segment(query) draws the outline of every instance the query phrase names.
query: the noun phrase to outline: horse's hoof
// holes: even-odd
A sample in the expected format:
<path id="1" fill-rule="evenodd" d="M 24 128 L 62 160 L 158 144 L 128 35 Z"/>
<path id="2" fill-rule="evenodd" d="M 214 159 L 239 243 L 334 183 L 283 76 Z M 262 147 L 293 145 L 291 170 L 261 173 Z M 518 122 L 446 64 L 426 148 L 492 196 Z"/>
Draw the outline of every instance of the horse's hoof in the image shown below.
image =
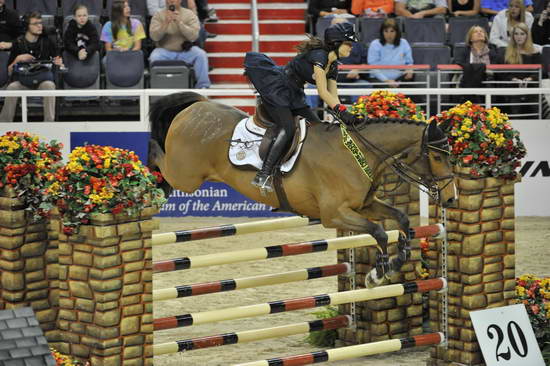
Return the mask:
<path id="1" fill-rule="evenodd" d="M 372 269 L 367 275 L 365 278 L 365 286 L 368 288 L 374 288 L 383 284 L 385 280 L 385 276 L 379 277 L 377 275 L 377 271 L 376 269 Z"/>

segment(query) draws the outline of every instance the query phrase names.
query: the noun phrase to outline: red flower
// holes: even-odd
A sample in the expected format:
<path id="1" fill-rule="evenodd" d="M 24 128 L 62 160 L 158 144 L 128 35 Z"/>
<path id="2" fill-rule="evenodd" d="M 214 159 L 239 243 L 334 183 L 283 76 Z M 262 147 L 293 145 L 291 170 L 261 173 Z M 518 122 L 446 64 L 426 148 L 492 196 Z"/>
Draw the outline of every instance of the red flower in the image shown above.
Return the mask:
<path id="1" fill-rule="evenodd" d="M 467 164 L 473 160 L 473 155 L 469 154 L 471 155 L 467 155 L 463 157 L 463 161 L 466 165 Z"/>

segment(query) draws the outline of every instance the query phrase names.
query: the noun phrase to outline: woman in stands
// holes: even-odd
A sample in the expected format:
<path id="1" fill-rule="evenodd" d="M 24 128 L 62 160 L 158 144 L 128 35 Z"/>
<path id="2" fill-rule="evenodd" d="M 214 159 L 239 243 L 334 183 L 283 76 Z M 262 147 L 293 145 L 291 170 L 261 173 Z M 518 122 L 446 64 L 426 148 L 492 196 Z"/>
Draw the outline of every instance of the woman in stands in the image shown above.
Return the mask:
<path id="1" fill-rule="evenodd" d="M 312 37 L 297 46 L 299 53 L 284 67 L 279 67 L 266 55 L 255 52 L 247 52 L 244 63 L 245 73 L 260 95 L 264 107 L 271 118 L 278 127 L 277 135 L 269 149 L 268 153 L 261 169 L 251 183 L 265 191 L 273 191 L 272 176 L 274 169 L 291 142 L 294 134 L 294 116 L 300 115 L 311 121 L 321 121 L 307 105 L 305 99 L 304 86 L 306 82 L 316 85 L 319 96 L 345 124 L 353 124 L 356 119 L 340 102 L 337 92 L 338 59 L 349 56 L 352 48 L 352 43 L 357 41 L 353 25 L 348 22 L 334 24 L 325 30 L 324 40 Z"/>
<path id="2" fill-rule="evenodd" d="M 519 23 L 511 29 L 512 34 L 508 45 L 505 52 L 504 59 L 502 63 L 515 65 L 522 64 L 542 64 L 541 47 L 533 43 L 529 27 L 524 23 Z M 532 87 L 537 86 L 529 82 L 538 81 L 538 74 L 534 72 L 518 71 L 507 73 L 503 78 L 515 82 L 509 87 Z M 532 102 L 536 100 L 537 95 L 524 95 L 522 96 L 511 96 L 509 99 L 510 102 Z M 512 106 L 511 113 L 534 113 L 532 106 Z"/>
<path id="3" fill-rule="evenodd" d="M 99 36 L 96 27 L 88 20 L 88 8 L 84 5 L 80 4 L 75 6 L 74 11 L 74 18 L 70 21 L 64 34 L 64 46 L 65 50 L 77 58 L 82 61 L 86 60 L 94 54 L 99 48 Z"/>
<path id="4" fill-rule="evenodd" d="M 143 26 L 139 20 L 130 17 L 130 12 L 131 10 L 128 1 L 117 0 L 112 4 L 111 21 L 106 22 L 102 30 L 101 39 L 105 44 L 105 50 L 108 51 L 114 50 L 118 51 L 141 50 L 141 40 L 146 37 Z"/>
<path id="5" fill-rule="evenodd" d="M 539 45 L 546 45 L 550 44 L 550 1 L 546 0 L 546 5 L 543 11 L 537 17 L 532 26 L 531 32 L 533 37 L 533 42 Z"/>
<path id="6" fill-rule="evenodd" d="M 484 64 L 486 65 L 497 62 L 497 52 L 494 46 L 490 44 L 487 32 L 482 26 L 472 26 L 468 32 L 465 41 L 466 47 L 455 50 L 454 60 L 456 64 L 464 65 L 465 64 Z"/>
<path id="7" fill-rule="evenodd" d="M 508 8 L 501 11 L 494 17 L 492 27 L 491 25 L 490 42 L 491 43 L 498 47 L 506 47 L 511 37 L 511 31 L 514 26 L 520 23 L 524 23 L 527 24 L 529 28 L 532 26 L 534 19 L 532 14 L 526 10 L 523 0 L 510 0 Z"/>
<path id="8" fill-rule="evenodd" d="M 373 65 L 409 65 L 413 64 L 412 51 L 410 45 L 405 39 L 401 38 L 401 32 L 394 18 L 388 18 L 383 23 L 380 29 L 380 38 L 375 40 L 370 44 L 368 52 L 368 64 Z M 399 81 L 412 81 L 414 74 L 411 70 L 404 71 L 395 69 L 371 70 L 370 76 L 376 81 L 385 83 L 390 87 L 395 88 L 399 87 Z"/>
<path id="9" fill-rule="evenodd" d="M 480 0 L 447 0 L 449 14 L 453 16 L 476 16 L 480 14 L 481 4 Z"/>

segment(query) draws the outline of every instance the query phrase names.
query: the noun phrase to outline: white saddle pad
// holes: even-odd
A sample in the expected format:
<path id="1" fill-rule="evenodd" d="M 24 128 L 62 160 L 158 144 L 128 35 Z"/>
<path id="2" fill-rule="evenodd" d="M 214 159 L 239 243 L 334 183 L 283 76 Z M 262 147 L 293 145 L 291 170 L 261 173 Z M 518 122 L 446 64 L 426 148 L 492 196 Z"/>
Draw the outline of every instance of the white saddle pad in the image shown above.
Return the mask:
<path id="1" fill-rule="evenodd" d="M 263 163 L 259 155 L 259 148 L 263 135 L 267 130 L 256 125 L 253 121 L 252 117 L 248 117 L 239 122 L 236 126 L 233 133 L 229 149 L 229 158 L 232 164 L 239 166 L 249 165 L 261 169 Z M 300 119 L 300 142 L 295 152 L 290 159 L 281 165 L 281 171 L 286 174 L 292 169 L 300 153 L 306 133 L 305 119 Z"/>

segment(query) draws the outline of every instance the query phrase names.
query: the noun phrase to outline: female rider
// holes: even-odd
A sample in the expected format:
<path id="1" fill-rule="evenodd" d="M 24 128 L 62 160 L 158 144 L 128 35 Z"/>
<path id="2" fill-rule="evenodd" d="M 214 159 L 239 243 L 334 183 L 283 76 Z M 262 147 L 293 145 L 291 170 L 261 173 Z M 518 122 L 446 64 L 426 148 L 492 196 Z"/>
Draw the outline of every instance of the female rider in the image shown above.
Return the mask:
<path id="1" fill-rule="evenodd" d="M 266 111 L 278 127 L 278 131 L 269 149 L 261 169 L 251 183 L 263 190 L 273 192 L 272 179 L 273 172 L 293 138 L 295 128 L 294 123 L 294 116 L 299 115 L 311 121 L 321 122 L 306 104 L 304 89 L 305 82 L 315 84 L 320 97 L 344 123 L 351 124 L 355 122 L 355 116 L 348 112 L 345 106 L 341 105 L 338 97 L 337 90 L 338 58 L 349 57 L 352 47 L 352 42 L 357 42 L 354 27 L 351 23 L 336 23 L 325 30 L 324 41 L 317 38 L 311 37 L 297 46 L 299 53 L 284 67 L 277 66 L 268 56 L 255 52 L 247 53 L 244 61 L 245 73 L 259 93 Z"/>

